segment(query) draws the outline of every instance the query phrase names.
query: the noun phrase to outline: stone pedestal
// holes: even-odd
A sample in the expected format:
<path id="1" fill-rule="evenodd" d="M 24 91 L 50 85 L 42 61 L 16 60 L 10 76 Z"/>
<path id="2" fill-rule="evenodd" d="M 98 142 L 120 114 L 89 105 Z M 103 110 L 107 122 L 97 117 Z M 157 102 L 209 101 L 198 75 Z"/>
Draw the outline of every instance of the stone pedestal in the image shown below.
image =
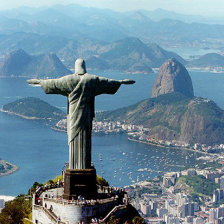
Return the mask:
<path id="1" fill-rule="evenodd" d="M 64 182 L 64 193 L 63 198 L 69 200 L 76 199 L 80 195 L 84 197 L 86 199 L 93 199 L 97 197 L 96 177 L 96 171 L 94 167 L 93 167 L 89 169 L 68 169 L 65 171 Z"/>

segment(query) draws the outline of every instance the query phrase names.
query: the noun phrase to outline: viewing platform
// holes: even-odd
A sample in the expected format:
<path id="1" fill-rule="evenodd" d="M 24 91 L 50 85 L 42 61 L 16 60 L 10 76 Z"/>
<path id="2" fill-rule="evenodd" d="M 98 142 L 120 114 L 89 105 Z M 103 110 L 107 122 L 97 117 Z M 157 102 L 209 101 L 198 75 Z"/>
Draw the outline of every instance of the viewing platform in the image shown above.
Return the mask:
<path id="1" fill-rule="evenodd" d="M 127 193 L 121 189 L 111 187 L 107 187 L 97 186 L 97 199 L 86 200 L 82 195 L 79 195 L 75 198 L 71 200 L 67 200 L 63 198 L 64 190 L 63 185 L 51 184 L 38 188 L 33 196 L 33 209 L 32 218 L 34 223 L 43 224 L 53 224 L 57 223 L 60 224 L 95 223 L 102 223 L 104 219 L 106 219 L 115 212 L 120 209 L 125 209 L 128 203 Z"/>

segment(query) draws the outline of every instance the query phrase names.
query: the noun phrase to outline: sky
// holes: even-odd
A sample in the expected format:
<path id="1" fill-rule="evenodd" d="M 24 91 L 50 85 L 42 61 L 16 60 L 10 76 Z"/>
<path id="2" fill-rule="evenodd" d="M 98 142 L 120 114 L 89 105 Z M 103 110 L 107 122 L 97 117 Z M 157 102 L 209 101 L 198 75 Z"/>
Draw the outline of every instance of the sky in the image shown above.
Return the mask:
<path id="1" fill-rule="evenodd" d="M 117 11 L 128 11 L 132 10 L 141 9 L 153 10 L 159 8 L 186 14 L 202 15 L 206 16 L 215 17 L 224 17 L 224 0 L 0 0 L 0 10 L 15 8 L 22 6 L 31 6 L 33 7 L 48 6 L 56 4 L 70 4 L 72 3 L 90 7 L 105 8 L 111 9 Z"/>

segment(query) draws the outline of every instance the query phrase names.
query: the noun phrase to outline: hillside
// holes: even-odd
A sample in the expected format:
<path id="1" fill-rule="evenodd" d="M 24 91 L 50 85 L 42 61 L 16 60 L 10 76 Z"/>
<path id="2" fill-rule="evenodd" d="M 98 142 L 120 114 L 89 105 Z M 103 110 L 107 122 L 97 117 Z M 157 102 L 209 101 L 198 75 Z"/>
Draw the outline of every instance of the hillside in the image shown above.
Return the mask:
<path id="1" fill-rule="evenodd" d="M 53 124 L 62 119 L 65 118 L 65 113 L 59 109 L 43 101 L 38 98 L 32 97 L 26 97 L 28 98 L 23 98 L 10 103 L 3 106 L 3 111 L 12 114 L 28 119 L 40 119 L 48 123 L 49 123 Z"/>
<path id="2" fill-rule="evenodd" d="M 158 96 L 159 97 L 144 100 L 134 105 L 124 108 L 112 111 L 99 113 L 95 116 L 97 120 L 101 120 L 124 121 L 129 124 L 141 125 L 149 129 L 148 136 L 149 138 L 153 138 L 159 140 L 165 140 L 170 141 L 174 140 L 192 144 L 197 143 L 211 145 L 224 143 L 224 111 L 217 106 L 214 102 L 199 97 L 189 98 L 179 93 L 171 93 Z"/>
<path id="3" fill-rule="evenodd" d="M 175 53 L 166 51 L 155 44 L 151 44 L 147 45 L 137 38 L 127 38 L 108 44 L 103 47 L 98 51 L 100 59 L 106 61 L 110 68 L 116 70 L 122 70 L 126 71 L 136 67 L 141 66 L 146 68 L 146 71 L 148 71 L 147 67 L 160 67 L 164 61 L 172 57 L 174 57 L 181 62 L 185 64 L 185 60 Z M 143 70 L 145 69 L 140 69 Z"/>
<path id="4" fill-rule="evenodd" d="M 224 56 L 221 55 L 216 53 L 208 53 L 210 54 L 206 54 L 200 57 L 199 58 L 189 62 L 188 65 L 190 67 L 224 67 Z"/>
<path id="5" fill-rule="evenodd" d="M 185 64 L 185 60 L 175 53 L 167 51 L 155 44 L 145 44 L 137 38 L 126 38 L 110 43 L 102 42 L 89 39 L 78 40 L 72 40 L 60 37 L 51 37 L 35 34 L 16 33 L 15 37 L 12 35 L 0 35 L 0 52 L 3 50 L 10 53 L 8 54 L 3 62 L 3 66 L 0 70 L 0 74 L 11 74 L 27 76 L 27 75 L 34 74 L 38 75 L 45 74 L 50 76 L 59 74 L 61 75 L 70 73 L 59 60 L 55 54 L 49 54 L 46 52 L 56 52 L 60 59 L 64 61 L 66 66 L 72 69 L 74 68 L 74 61 L 79 57 L 83 57 L 86 61 L 87 69 L 110 70 L 114 70 L 131 73 L 152 73 L 151 67 L 158 67 L 162 65 L 164 61 L 169 58 L 174 57 L 182 63 Z M 31 52 L 37 54 L 32 56 L 22 50 L 18 50 L 12 51 L 18 46 L 22 45 L 27 52 Z"/>
<path id="6" fill-rule="evenodd" d="M 33 77 L 42 77 L 47 76 L 56 77 L 64 75 L 71 73 L 62 63 L 59 59 L 55 54 L 30 55 L 25 52 L 25 51 L 20 49 L 12 52 L 6 56 L 0 67 L 0 76 L 4 76 L 9 77 L 11 76 L 16 77 L 22 76 Z"/>

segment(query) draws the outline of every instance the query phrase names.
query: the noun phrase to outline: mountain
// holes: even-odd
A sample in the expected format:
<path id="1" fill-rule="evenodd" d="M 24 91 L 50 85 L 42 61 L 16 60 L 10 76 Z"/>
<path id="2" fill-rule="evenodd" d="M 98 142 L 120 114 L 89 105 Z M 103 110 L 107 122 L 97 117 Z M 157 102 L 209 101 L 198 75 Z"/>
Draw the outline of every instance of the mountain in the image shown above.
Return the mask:
<path id="1" fill-rule="evenodd" d="M 184 144 L 192 144 L 196 143 L 209 145 L 222 144 L 224 143 L 224 111 L 220 108 L 212 101 L 198 97 L 193 97 L 193 89 L 191 80 L 184 66 L 175 60 L 169 60 L 161 66 L 160 71 L 154 85 L 153 92 L 154 98 L 147 99 L 133 105 L 112 111 L 102 112 L 96 114 L 96 119 L 101 121 L 105 120 L 125 122 L 127 124 L 141 125 L 148 130 L 145 134 L 147 139 L 152 139 L 157 141 L 173 141 L 180 142 Z M 165 87 L 172 87 L 172 91 L 171 91 Z"/>
<path id="2" fill-rule="evenodd" d="M 224 56 L 221 55 L 216 53 L 209 53 L 207 54 L 206 54 L 200 57 L 199 58 L 189 62 L 188 65 L 190 67 L 224 67 Z"/>
<path id="3" fill-rule="evenodd" d="M 172 11 L 166 10 L 159 8 L 156 9 L 151 11 L 147 10 L 137 10 L 140 12 L 144 15 L 150 18 L 151 20 L 158 21 L 165 19 L 179 20 L 180 21 L 187 23 L 191 23 L 195 22 L 197 23 L 216 24 L 224 24 L 224 18 L 220 18 L 208 17 L 196 15 L 190 15 L 179 13 Z"/>
<path id="4" fill-rule="evenodd" d="M 36 77 L 51 76 L 55 77 L 65 75 L 71 73 L 62 63 L 55 54 L 31 55 L 28 54 L 23 50 L 20 49 L 12 52 L 6 56 L 0 68 L 0 76 L 17 76 L 15 77 L 21 76 Z"/>
<path id="5" fill-rule="evenodd" d="M 184 66 L 181 63 L 174 59 L 169 59 L 161 66 L 157 77 L 152 90 L 152 97 L 156 97 L 160 95 L 174 92 L 178 92 L 189 97 L 194 97 L 192 81 L 190 76 L 188 72 Z"/>
<path id="6" fill-rule="evenodd" d="M 224 34 L 224 24 L 204 24 L 208 22 L 212 23 L 216 22 L 208 17 L 207 21 L 205 18 L 189 15 L 184 15 L 160 9 L 153 11 L 140 10 L 123 13 L 105 9 L 100 9 L 80 6 L 71 4 L 67 6 L 59 5 L 34 9 L 35 8 L 22 8 L 4 11 L 0 11 L 0 26 L 1 34 L 12 34 L 16 32 L 22 32 L 63 37 L 71 39 L 78 38 L 84 38 L 110 42 L 129 37 L 135 37 L 147 42 L 153 42 L 165 46 L 190 46 L 203 47 L 207 46 L 216 47 L 222 47 L 222 38 Z M 217 22 L 223 23 L 223 18 L 219 21 L 217 18 Z"/>
<path id="7" fill-rule="evenodd" d="M 5 55 L 10 53 L 19 49 L 23 49 L 25 51 L 30 54 L 46 54 L 50 52 L 56 53 L 60 59 L 67 63 L 64 65 L 74 68 L 74 62 L 76 58 L 81 57 L 86 58 L 96 54 L 97 49 L 105 44 L 105 42 L 96 40 L 78 37 L 73 39 L 64 37 L 57 35 L 46 35 L 42 34 L 21 32 L 10 34 L 0 34 L 0 56 Z"/>
<path id="8" fill-rule="evenodd" d="M 65 6 L 61 5 L 57 5 L 52 7 L 44 7 L 40 9 L 32 10 L 28 7 L 26 12 L 26 10 L 16 9 L 12 10 L 8 10 L 0 12 L 0 16 L 2 15 L 5 19 L 0 23 L 3 28 L 2 33 L 7 34 L 12 33 L 14 27 L 14 32 L 29 32 L 47 35 L 57 35 L 71 39 L 80 37 L 85 38 L 92 38 L 97 40 L 106 41 L 112 41 L 123 38 L 127 36 L 123 31 L 122 27 L 118 26 L 114 19 L 109 15 L 120 13 L 109 13 L 109 10 L 101 10 L 93 8 L 82 7 L 78 5 L 73 5 Z M 13 25 L 13 21 L 18 24 L 23 23 L 20 27 Z"/>
<path id="9" fill-rule="evenodd" d="M 139 71 L 147 73 L 151 73 L 152 71 L 150 67 L 157 67 L 161 66 L 164 61 L 171 57 L 175 57 L 179 60 L 185 63 L 185 60 L 175 53 L 166 51 L 155 44 L 146 45 L 142 41 L 137 38 L 129 37 L 131 38 L 127 38 L 113 42 L 109 44 L 105 45 L 99 49 L 98 53 L 98 57 L 109 65 L 110 69 L 117 70 L 122 70 L 128 72 L 132 72 Z"/>
<path id="10" fill-rule="evenodd" d="M 38 98 L 32 97 L 27 97 L 15 101 L 10 103 L 3 106 L 3 111 L 28 119 L 40 119 L 45 121 L 45 122 L 53 124 L 66 117 L 65 113 L 59 109 L 53 106 Z"/>
<path id="11" fill-rule="evenodd" d="M 86 64 L 88 68 L 88 69 L 95 70 L 93 69 L 106 70 L 110 68 L 110 67 L 107 62 L 102 59 L 99 58 L 95 56 L 93 56 L 91 57 L 86 60 Z"/>
<path id="12" fill-rule="evenodd" d="M 0 52 L 2 51 L 7 53 L 12 51 L 19 47 L 21 47 L 29 53 L 41 54 L 45 54 L 48 52 L 55 52 L 58 56 L 65 64 L 68 68 L 74 69 L 74 61 L 79 57 L 86 59 L 87 68 L 105 70 L 116 70 L 125 72 L 140 73 L 152 73 L 151 67 L 158 67 L 162 65 L 164 61 L 169 58 L 173 57 L 185 64 L 185 60 L 173 52 L 167 51 L 155 44 L 149 43 L 147 45 L 137 38 L 132 37 L 119 40 L 111 43 L 89 39 L 69 39 L 57 36 L 50 36 L 34 34 L 21 33 L 17 33 L 14 35 L 0 35 Z"/>
<path id="13" fill-rule="evenodd" d="M 98 120 L 124 121 L 128 124 L 141 125 L 145 128 L 149 129 L 147 136 L 147 138 L 166 141 L 173 141 L 173 140 L 185 143 L 193 144 L 195 143 L 211 145 L 220 144 L 224 144 L 224 111 L 221 109 L 212 101 L 197 97 L 189 98 L 179 93 L 172 93 L 161 95 L 155 98 L 147 99 L 136 104 L 128 107 L 112 111 L 97 113 L 96 118 Z"/>

